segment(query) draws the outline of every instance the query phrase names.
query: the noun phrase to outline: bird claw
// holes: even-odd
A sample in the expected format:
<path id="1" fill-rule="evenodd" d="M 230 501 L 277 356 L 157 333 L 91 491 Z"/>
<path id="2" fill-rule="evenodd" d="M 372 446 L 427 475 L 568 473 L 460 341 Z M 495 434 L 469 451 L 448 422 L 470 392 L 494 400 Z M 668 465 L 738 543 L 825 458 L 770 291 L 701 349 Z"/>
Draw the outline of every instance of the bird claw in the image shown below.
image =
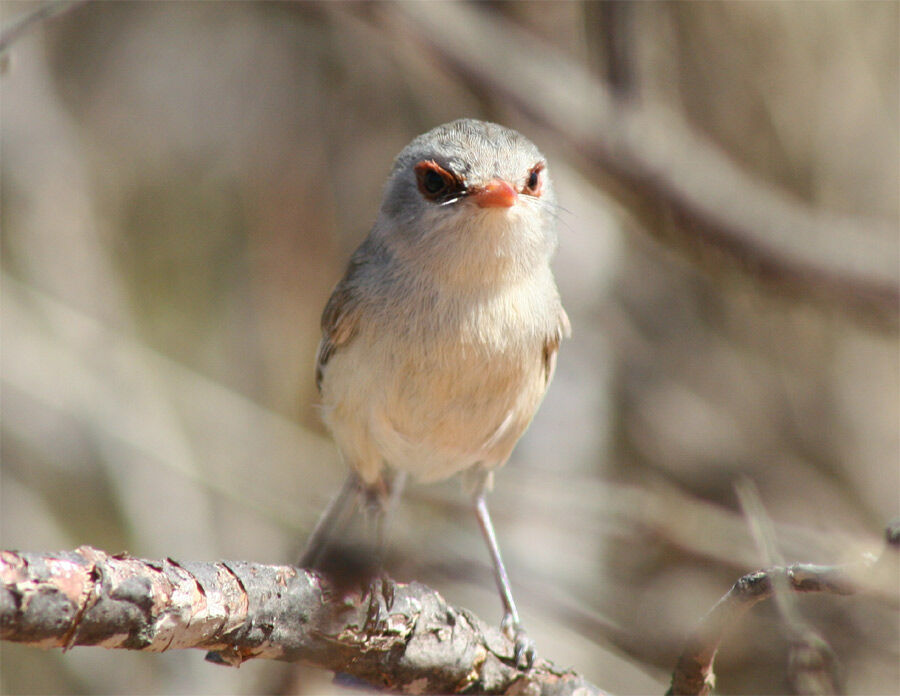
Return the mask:
<path id="1" fill-rule="evenodd" d="M 517 668 L 523 670 L 527 670 L 531 668 L 535 661 L 536 657 L 536 644 L 522 629 L 518 629 L 515 636 L 515 643 L 514 652 Z"/>
<path id="2" fill-rule="evenodd" d="M 511 615 L 506 614 L 501 622 L 501 630 L 506 637 L 513 641 L 514 645 L 514 657 L 517 669 L 526 670 L 532 667 L 536 658 L 536 643 L 529 637 L 524 629 Z"/>

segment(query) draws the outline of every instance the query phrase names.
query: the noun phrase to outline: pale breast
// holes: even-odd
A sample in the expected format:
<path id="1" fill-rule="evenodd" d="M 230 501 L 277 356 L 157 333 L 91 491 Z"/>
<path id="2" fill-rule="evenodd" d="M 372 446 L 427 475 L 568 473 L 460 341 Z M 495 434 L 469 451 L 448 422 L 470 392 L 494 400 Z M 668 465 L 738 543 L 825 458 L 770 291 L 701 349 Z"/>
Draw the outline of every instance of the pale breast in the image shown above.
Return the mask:
<path id="1" fill-rule="evenodd" d="M 486 297 L 462 298 L 455 296 L 433 298 L 427 305 L 396 320 L 390 331 L 384 319 L 360 332 L 356 339 L 333 358 L 322 387 L 327 419 L 342 450 L 365 478 L 375 478 L 384 462 L 424 480 L 443 479 L 480 462 L 489 467 L 503 464 L 534 414 L 546 388 L 543 360 L 543 339 L 547 331 L 546 294 L 542 288 L 520 287 Z"/>

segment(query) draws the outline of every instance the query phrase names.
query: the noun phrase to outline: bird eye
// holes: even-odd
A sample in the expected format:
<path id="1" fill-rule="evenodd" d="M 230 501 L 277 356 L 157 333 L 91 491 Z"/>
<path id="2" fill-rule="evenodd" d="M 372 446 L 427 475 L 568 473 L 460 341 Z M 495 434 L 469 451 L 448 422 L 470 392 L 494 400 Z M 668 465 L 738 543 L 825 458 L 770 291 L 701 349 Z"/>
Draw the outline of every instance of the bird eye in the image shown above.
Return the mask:
<path id="1" fill-rule="evenodd" d="M 433 195 L 439 193 L 446 185 L 444 179 L 435 171 L 430 169 L 425 172 L 423 177 L 422 184 L 426 192 Z"/>
<path id="2" fill-rule="evenodd" d="M 523 191 L 523 193 L 536 196 L 540 195 L 541 183 L 541 173 L 544 168 L 544 163 L 539 163 L 530 170 Z"/>
<path id="3" fill-rule="evenodd" d="M 414 170 L 416 174 L 418 188 L 424 197 L 433 201 L 447 197 L 451 194 L 464 190 L 464 186 L 458 178 L 432 160 L 420 162 L 414 166 Z"/>

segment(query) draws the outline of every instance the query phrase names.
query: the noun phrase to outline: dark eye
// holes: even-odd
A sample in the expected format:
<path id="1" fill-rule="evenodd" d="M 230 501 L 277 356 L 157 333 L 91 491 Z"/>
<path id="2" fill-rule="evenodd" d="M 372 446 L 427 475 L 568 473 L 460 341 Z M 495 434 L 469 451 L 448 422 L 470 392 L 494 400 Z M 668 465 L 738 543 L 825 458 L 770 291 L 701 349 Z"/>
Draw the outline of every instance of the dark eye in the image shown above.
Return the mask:
<path id="1" fill-rule="evenodd" d="M 423 176 L 422 185 L 426 192 L 433 195 L 438 193 L 446 187 L 446 183 L 443 177 L 434 170 L 428 169 Z"/>
<path id="2" fill-rule="evenodd" d="M 432 160 L 422 161 L 415 165 L 414 170 L 416 175 L 418 188 L 425 198 L 434 201 L 451 198 L 454 193 L 462 191 L 464 186 L 461 180 Z"/>
<path id="3" fill-rule="evenodd" d="M 540 195 L 542 181 L 541 180 L 541 174 L 544 168 L 544 163 L 537 163 L 530 171 L 526 180 L 523 192 L 530 195 L 536 196 Z"/>

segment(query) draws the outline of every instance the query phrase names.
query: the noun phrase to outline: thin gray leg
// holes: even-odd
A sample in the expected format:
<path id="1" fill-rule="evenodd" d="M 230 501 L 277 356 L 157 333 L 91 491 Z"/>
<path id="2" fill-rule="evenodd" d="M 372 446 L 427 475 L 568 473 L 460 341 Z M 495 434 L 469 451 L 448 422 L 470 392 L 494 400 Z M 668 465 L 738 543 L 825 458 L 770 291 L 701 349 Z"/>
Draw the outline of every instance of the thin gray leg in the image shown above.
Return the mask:
<path id="1" fill-rule="evenodd" d="M 486 502 L 486 491 L 481 487 L 475 494 L 475 510 L 479 525 L 488 547 L 492 560 L 494 575 L 504 610 L 504 617 L 500 626 L 515 643 L 515 656 L 517 664 L 520 668 L 529 668 L 533 663 L 536 656 L 535 645 L 528 637 L 521 624 L 511 589 L 507 573 L 503 563 L 493 526 Z"/>
<path id="2" fill-rule="evenodd" d="M 483 491 L 476 494 L 475 501 L 475 510 L 479 525 L 486 542 L 491 556 L 494 574 L 504 611 L 504 622 L 511 621 L 513 625 L 519 625 L 519 616 L 511 590 L 507 573 L 501 556 L 499 547 L 486 502 L 486 495 Z"/>

